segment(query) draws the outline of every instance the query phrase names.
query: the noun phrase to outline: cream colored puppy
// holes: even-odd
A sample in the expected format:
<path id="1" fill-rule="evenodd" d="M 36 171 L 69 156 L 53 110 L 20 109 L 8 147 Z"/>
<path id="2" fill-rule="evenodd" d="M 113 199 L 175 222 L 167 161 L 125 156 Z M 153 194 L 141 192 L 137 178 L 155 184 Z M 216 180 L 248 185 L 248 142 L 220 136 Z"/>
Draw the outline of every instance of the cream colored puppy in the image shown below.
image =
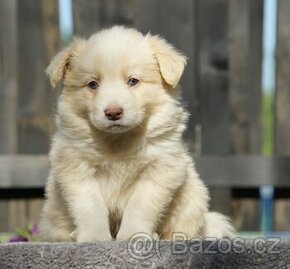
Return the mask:
<path id="1" fill-rule="evenodd" d="M 100 32 L 86 40 L 75 39 L 71 45 L 56 55 L 47 70 L 53 87 L 63 79 L 63 90 L 58 102 L 58 110 L 56 118 L 57 130 L 54 137 L 50 154 L 51 170 L 46 189 L 47 199 L 45 203 L 41 225 L 43 239 L 50 241 L 72 241 L 71 234 L 74 230 L 77 242 L 129 239 L 133 235 L 137 233 L 157 234 L 163 239 L 172 239 L 174 233 L 184 233 L 187 237 L 208 236 L 220 237 L 233 235 L 233 229 L 224 215 L 208 212 L 208 191 L 196 172 L 191 158 L 182 142 L 182 134 L 186 126 L 187 114 L 176 97 L 176 87 L 186 65 L 186 58 L 162 38 L 148 34 L 145 36 L 135 30 L 117 26 Z"/>

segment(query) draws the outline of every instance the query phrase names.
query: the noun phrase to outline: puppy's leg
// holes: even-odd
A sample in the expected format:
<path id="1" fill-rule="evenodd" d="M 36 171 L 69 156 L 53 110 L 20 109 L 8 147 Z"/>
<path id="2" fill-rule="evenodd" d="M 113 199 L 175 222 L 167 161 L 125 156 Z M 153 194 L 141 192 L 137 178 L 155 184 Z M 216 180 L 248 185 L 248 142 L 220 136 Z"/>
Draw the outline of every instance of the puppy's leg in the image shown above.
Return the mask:
<path id="1" fill-rule="evenodd" d="M 72 224 L 65 217 L 65 215 L 60 213 L 59 206 L 58 207 L 58 208 L 53 205 L 49 202 L 46 202 L 44 210 L 43 215 L 40 222 L 40 231 L 41 237 L 43 241 L 52 242 L 71 242 L 75 241 L 70 237 L 70 233 L 72 232 L 74 228 Z"/>
<path id="2" fill-rule="evenodd" d="M 162 239 L 170 240 L 174 240 L 176 236 L 189 240 L 192 238 L 202 236 L 202 232 L 205 221 L 204 215 L 208 210 L 208 193 L 206 188 L 202 182 L 198 179 L 197 175 L 193 175 L 191 171 L 189 174 L 189 178 L 184 184 L 176 193 L 173 202 L 170 207 L 164 222 L 160 227 L 160 233 Z"/>
<path id="3" fill-rule="evenodd" d="M 201 181 L 193 170 L 188 174 L 191 175 L 177 195 L 173 205 L 163 226 L 161 231 L 162 239 L 172 240 L 175 236 L 182 237 L 189 240 L 195 237 L 213 237 L 217 238 L 226 237 L 233 238 L 235 231 L 230 222 L 224 215 L 212 212 L 208 212 L 208 192 L 202 181 Z"/>
<path id="4" fill-rule="evenodd" d="M 47 185 L 48 203 L 52 203 L 57 194 L 62 200 L 54 203 L 58 204 L 54 208 L 66 208 L 67 214 L 73 227 L 66 235 L 71 241 L 71 233 L 76 229 L 76 242 L 104 241 L 111 240 L 109 224 L 108 210 L 105 204 L 100 188 L 98 180 L 95 175 L 95 168 L 83 161 L 76 158 L 72 161 L 62 162 L 53 161 L 60 159 L 54 157 L 52 164 L 52 176 Z M 50 234 L 55 233 L 58 226 L 54 227 L 51 224 L 51 230 Z M 59 222 L 62 222 L 62 220 L 65 216 L 64 214 L 60 214 Z M 44 210 L 44 218 L 46 214 Z"/>
<path id="5" fill-rule="evenodd" d="M 67 242 L 74 241 L 69 235 L 75 228 L 75 227 L 67 209 L 66 204 L 61 195 L 58 188 L 56 188 L 55 182 L 53 178 L 49 178 L 48 183 L 46 189 L 46 194 L 47 198 L 45 202 L 39 226 L 42 240 L 46 241 L 57 242 Z"/>
<path id="6" fill-rule="evenodd" d="M 104 202 L 97 180 L 94 178 L 83 178 L 83 176 L 77 179 L 73 179 L 66 183 L 62 182 L 61 187 L 63 191 L 65 199 L 68 205 L 70 213 L 74 221 L 76 228 L 76 241 L 79 242 L 107 241 L 112 240 L 109 227 L 108 210 Z"/>
<path id="7" fill-rule="evenodd" d="M 235 234 L 235 230 L 227 217 L 219 213 L 213 212 L 209 212 L 205 214 L 205 221 L 204 232 L 204 237 L 209 237 L 220 238 L 224 237 L 233 238 Z"/>
<path id="8" fill-rule="evenodd" d="M 154 237 L 155 232 L 163 214 L 171 201 L 173 196 L 173 194 L 182 182 L 177 180 L 184 177 L 184 175 L 178 175 L 173 173 L 168 169 L 164 169 L 164 165 L 161 165 L 161 169 L 156 168 L 157 164 L 155 164 L 155 168 L 147 168 L 139 178 L 134 187 L 134 191 L 124 211 L 120 228 L 117 236 L 117 240 L 125 240 L 138 233 L 146 233 Z"/>

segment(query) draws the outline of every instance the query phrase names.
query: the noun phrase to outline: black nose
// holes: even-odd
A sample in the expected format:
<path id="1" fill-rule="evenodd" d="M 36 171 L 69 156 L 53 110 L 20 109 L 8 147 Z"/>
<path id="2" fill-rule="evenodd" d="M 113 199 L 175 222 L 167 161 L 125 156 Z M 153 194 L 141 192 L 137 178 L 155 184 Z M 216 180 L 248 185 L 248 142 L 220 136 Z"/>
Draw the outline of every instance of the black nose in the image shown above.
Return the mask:
<path id="1" fill-rule="evenodd" d="M 110 107 L 104 110 L 105 115 L 109 120 L 114 121 L 118 120 L 122 117 L 123 111 L 123 109 L 119 107 Z"/>

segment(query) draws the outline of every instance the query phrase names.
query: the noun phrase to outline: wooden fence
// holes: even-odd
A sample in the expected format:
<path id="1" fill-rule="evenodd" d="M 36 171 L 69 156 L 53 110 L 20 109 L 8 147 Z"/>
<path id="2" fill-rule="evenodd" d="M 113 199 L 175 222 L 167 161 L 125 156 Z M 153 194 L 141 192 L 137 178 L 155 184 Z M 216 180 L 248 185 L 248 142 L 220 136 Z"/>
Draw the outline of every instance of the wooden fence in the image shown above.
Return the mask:
<path id="1" fill-rule="evenodd" d="M 248 155 L 261 155 L 262 134 L 261 121 L 262 94 L 261 89 L 262 39 L 263 0 L 125 0 L 73 0 L 74 34 L 86 37 L 100 29 L 116 24 L 121 24 L 135 27 L 144 32 L 159 33 L 188 56 L 189 62 L 181 82 L 183 99 L 191 115 L 187 132 L 185 138 L 191 151 L 206 156 L 219 156 L 216 165 L 220 161 L 225 164 L 232 159 L 237 172 L 241 159 L 233 159 L 242 155 L 244 161 Z M 23 171 L 37 171 L 42 168 L 43 155 L 48 152 L 51 136 L 53 132 L 53 116 L 56 93 L 51 90 L 44 71 L 51 58 L 61 48 L 57 0 L 0 0 L 0 155 L 0 216 L 0 231 L 10 231 L 29 222 L 37 222 L 42 204 L 42 189 L 45 173 L 23 175 L 23 186 L 7 183 L 11 178 L 15 177 L 21 180 Z M 259 174 L 258 168 L 276 167 L 283 169 L 290 163 L 287 158 L 283 159 L 286 165 L 271 165 L 278 160 L 274 158 L 266 159 L 261 157 L 258 162 L 264 166 L 242 165 L 243 170 L 252 169 L 249 173 L 239 175 L 226 173 L 230 167 L 226 166 L 221 175 L 225 175 L 224 184 L 216 184 L 208 178 L 206 162 L 212 159 L 197 159 L 211 189 L 213 198 L 211 206 L 233 216 L 237 229 L 259 230 L 258 199 L 247 198 L 253 189 L 257 191 L 258 186 L 255 180 L 259 177 L 259 185 L 270 184 L 280 179 L 276 176 L 283 174 L 283 181 L 278 184 L 280 189 L 289 188 L 286 172 L 269 174 L 273 177 L 263 180 L 265 169 Z M 277 86 L 275 90 L 274 130 L 275 144 L 275 155 L 290 155 L 290 38 L 290 0 L 278 0 L 277 57 Z M 290 205 L 287 199 L 277 200 L 275 204 L 275 230 L 290 230 Z M 231 176 L 248 182 L 248 186 L 231 183 Z M 29 175 L 42 177 L 33 179 L 34 184 L 27 186 L 24 180 L 30 180 Z M 208 169 L 217 169 L 217 166 L 208 165 Z M 246 175 L 252 179 L 252 183 L 242 176 Z M 21 165 L 18 161 L 25 162 L 25 166 Z M 248 192 L 242 191 L 247 186 Z M 213 175 L 218 172 L 212 170 Z"/>

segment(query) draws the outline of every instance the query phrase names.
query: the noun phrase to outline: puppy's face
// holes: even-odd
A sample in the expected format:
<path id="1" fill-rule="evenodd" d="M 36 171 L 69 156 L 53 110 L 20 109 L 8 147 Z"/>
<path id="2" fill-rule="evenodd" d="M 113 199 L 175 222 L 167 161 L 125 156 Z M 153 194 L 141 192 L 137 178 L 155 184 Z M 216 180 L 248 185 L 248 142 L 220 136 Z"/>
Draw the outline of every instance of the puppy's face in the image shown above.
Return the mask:
<path id="1" fill-rule="evenodd" d="M 174 89 L 182 74 L 185 64 L 185 57 L 178 53 L 174 48 L 159 37 L 149 35 L 145 36 L 134 30 L 121 27 L 114 27 L 96 34 L 87 40 L 74 40 L 71 46 L 60 52 L 53 60 L 47 70 L 53 86 L 63 78 L 64 86 L 61 100 L 69 105 L 74 113 L 84 118 L 95 128 L 102 131 L 113 133 L 119 133 L 128 131 L 143 123 L 152 105 L 158 101 L 158 97 L 166 92 Z"/>

